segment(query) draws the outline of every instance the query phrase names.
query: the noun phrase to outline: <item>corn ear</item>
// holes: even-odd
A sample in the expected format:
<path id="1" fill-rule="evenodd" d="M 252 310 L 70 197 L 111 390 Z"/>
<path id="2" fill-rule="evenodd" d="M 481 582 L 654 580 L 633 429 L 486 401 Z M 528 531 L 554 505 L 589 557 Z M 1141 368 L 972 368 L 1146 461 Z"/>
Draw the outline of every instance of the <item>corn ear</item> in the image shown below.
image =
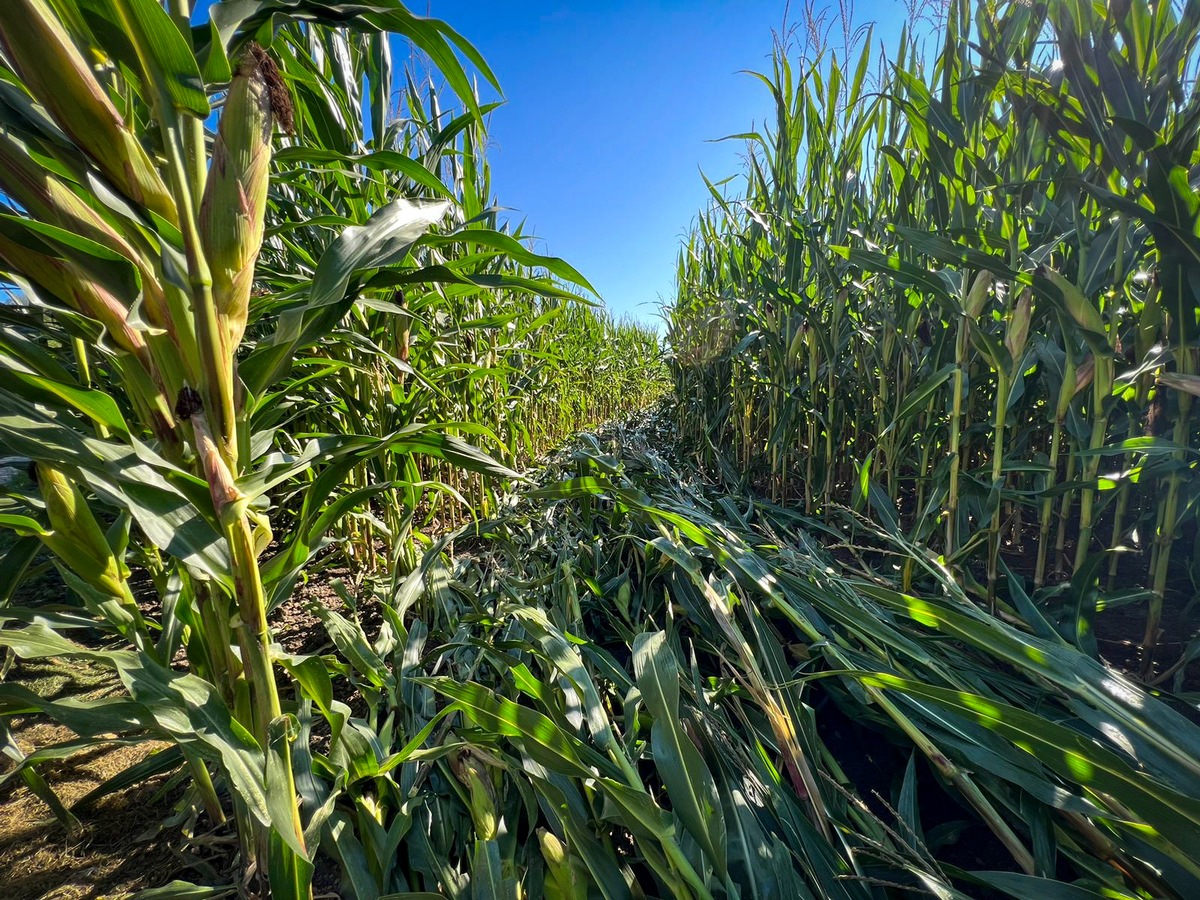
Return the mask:
<path id="1" fill-rule="evenodd" d="M 452 768 L 456 777 L 468 790 L 471 814 L 479 839 L 484 840 L 492 840 L 498 834 L 498 818 L 495 789 L 488 769 L 477 756 L 468 751 L 460 754 L 453 759 Z"/>
<path id="2" fill-rule="evenodd" d="M 171 331 L 172 324 L 158 276 L 148 261 L 94 209 L 85 202 L 64 182 L 34 160 L 26 147 L 9 134 L 0 135 L 0 190 L 16 201 L 36 220 L 49 223 L 95 242 L 125 257 L 137 267 L 141 276 L 147 320 L 155 327 Z"/>
<path id="3" fill-rule="evenodd" d="M 173 445 L 177 439 L 174 433 L 175 424 L 167 398 L 168 394 L 167 381 L 142 332 L 131 323 L 128 308 L 100 282 L 68 261 L 39 250 L 0 232 L 0 268 L 49 297 L 101 324 L 112 348 L 129 354 L 135 364 L 123 367 L 128 397 L 158 439 L 166 445 Z M 171 356 L 165 355 L 166 362 L 171 363 Z"/>
<path id="4" fill-rule="evenodd" d="M 246 326 L 255 266 L 263 236 L 271 154 L 272 131 L 277 118 L 286 129 L 291 125 L 291 107 L 275 64 L 263 49 L 252 43 L 242 58 L 221 117 L 200 214 L 200 235 L 212 275 L 214 301 L 228 348 L 232 351 L 240 342 Z"/>
<path id="5" fill-rule="evenodd" d="M 1135 334 L 1135 351 L 1138 359 L 1145 359 L 1159 339 L 1160 334 L 1165 322 L 1164 312 L 1160 300 L 1159 290 L 1155 289 L 1147 292 L 1140 315 L 1138 316 Z"/>
<path id="6" fill-rule="evenodd" d="M 1047 266 L 1042 266 L 1038 273 L 1047 278 L 1062 294 L 1066 311 L 1079 327 L 1085 332 L 1095 336 L 1105 335 L 1107 330 L 1100 311 L 1083 293 L 1075 284 Z"/>
<path id="7" fill-rule="evenodd" d="M 37 101 L 47 109 L 56 122 L 126 196 L 175 225 L 178 215 L 171 195 L 141 143 L 128 128 L 46 0 L 5 0 L 4 14 L 0 16 L 0 41 L 8 58 Z"/>
<path id="8" fill-rule="evenodd" d="M 142 402 L 156 436 L 165 442 L 172 443 L 174 422 L 167 398 L 171 392 L 167 385 L 179 378 L 176 358 L 170 353 L 152 353 L 143 332 L 130 321 L 130 310 L 124 302 L 87 270 L 71 261 L 43 251 L 53 249 L 44 243 L 40 248 L 23 233 L 0 232 L 0 266 L 76 311 L 98 322 L 105 330 L 112 345 L 133 357 L 141 371 L 140 377 L 131 370 L 125 373 L 135 380 L 130 386 L 132 400 Z M 152 274 L 143 274 L 143 288 L 147 281 L 156 285 Z"/>
<path id="9" fill-rule="evenodd" d="M 190 387 L 186 387 L 180 392 L 174 412 L 179 421 L 189 421 L 193 429 L 195 448 L 205 479 L 208 483 L 214 511 L 219 521 L 226 525 L 239 518 L 244 510 L 243 496 L 236 486 L 234 477 L 220 451 L 214 437 L 199 393 Z"/>
<path id="10" fill-rule="evenodd" d="M 546 864 L 547 876 L 544 885 L 544 892 L 547 900 L 586 900 L 588 883 L 580 862 L 570 855 L 567 846 L 552 833 L 545 829 L 538 829 L 537 836 L 540 849 Z"/>
<path id="11" fill-rule="evenodd" d="M 126 592 L 122 567 L 108 543 L 103 532 L 83 497 L 72 481 L 59 469 L 47 463 L 37 463 L 38 483 L 52 530 L 41 535 L 43 542 L 69 569 L 93 587 L 110 596 L 124 599 Z"/>
<path id="12" fill-rule="evenodd" d="M 23 277 L 71 308 L 95 320 L 105 327 L 114 345 L 148 363 L 147 348 L 142 334 L 130 325 L 127 307 L 100 283 L 61 258 L 41 252 L 0 233 L 0 262 L 12 272 Z"/>
<path id="13" fill-rule="evenodd" d="M 1079 390 L 1075 385 L 1079 367 L 1072 363 L 1068 367 L 1065 377 L 1060 386 L 1055 409 L 1055 422 L 1061 425 L 1065 420 L 1069 411 L 1070 405 Z"/>
<path id="14" fill-rule="evenodd" d="M 966 295 L 964 306 L 964 312 L 971 319 L 978 318 L 982 313 L 988 301 L 990 289 L 994 279 L 993 274 L 987 270 L 980 270 Z"/>
<path id="15" fill-rule="evenodd" d="M 616 603 L 618 608 L 627 619 L 629 619 L 632 594 L 631 582 L 627 579 L 621 583 L 616 595 Z"/>
<path id="16" fill-rule="evenodd" d="M 1014 367 L 1018 366 L 1027 344 L 1032 316 L 1032 292 L 1027 289 L 1021 295 L 1013 311 L 1005 336 L 1005 345 L 1010 355 Z"/>

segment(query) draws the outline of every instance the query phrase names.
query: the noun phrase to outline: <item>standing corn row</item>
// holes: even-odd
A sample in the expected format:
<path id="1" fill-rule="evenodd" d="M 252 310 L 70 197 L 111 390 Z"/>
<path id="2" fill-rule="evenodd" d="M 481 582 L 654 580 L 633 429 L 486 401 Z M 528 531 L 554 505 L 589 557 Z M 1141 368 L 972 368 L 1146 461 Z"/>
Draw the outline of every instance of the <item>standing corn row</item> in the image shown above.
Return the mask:
<path id="1" fill-rule="evenodd" d="M 1107 14 L 1086 2 L 982 5 L 953 0 L 936 54 L 926 57 L 906 31 L 890 69 L 875 66 L 868 40 L 853 69 L 846 68 L 851 48 L 811 51 L 798 89 L 786 56 L 777 51 L 771 83 L 778 106 L 778 128 L 754 137 L 740 202 L 718 195 L 680 257 L 679 291 L 668 326 L 683 426 L 714 470 L 804 502 L 806 511 L 832 516 L 839 505 L 869 504 L 874 515 L 936 549 L 984 598 L 1005 603 L 1006 568 L 1042 587 L 1048 574 L 1074 578 L 1082 591 L 1107 567 L 1120 588 L 1143 584 L 1151 591 L 1143 663 L 1149 668 L 1169 587 L 1188 578 L 1189 563 L 1176 557 L 1178 537 L 1192 533 L 1196 433 L 1187 392 L 1168 387 L 1196 366 L 1199 213 L 1187 174 L 1200 144 L 1196 78 L 1200 5 L 1113 2 Z M 877 67 L 877 84 L 867 93 L 863 78 Z"/>
<path id="2" fill-rule="evenodd" d="M 293 362 L 342 319 L 359 298 L 362 278 L 401 261 L 446 205 L 414 203 L 394 190 L 354 222 L 387 211 L 393 232 L 379 249 L 336 239 L 310 258 L 321 271 L 302 272 L 297 252 L 282 275 L 260 265 L 264 245 L 289 246 L 265 235 L 276 166 L 274 133 L 305 123 L 289 150 L 331 152 L 303 109 L 297 114 L 276 62 L 296 34 L 320 43 L 341 22 L 366 29 L 377 51 L 397 27 L 437 58 L 471 118 L 481 113 L 454 48 L 478 55 L 440 22 L 414 19 L 396 0 L 383 0 L 351 18 L 334 5 L 278 11 L 242 4 L 217 27 L 192 25 L 188 0 L 112 0 L 80 14 L 73 3 L 15 0 L 0 7 L 0 61 L 6 86 L 0 110 L 0 187 L 11 205 L 0 218 L 0 270 L 22 290 L 0 337 L 0 447 L 31 459 L 36 486 L 5 497 L 5 524 L 41 542 L 98 626 L 126 640 L 133 652 L 94 653 L 59 637 L 58 651 L 102 660 L 115 669 L 140 716 L 137 733 L 176 741 L 191 771 L 191 795 L 217 824 L 225 817 L 214 771 L 232 798 L 247 871 L 277 898 L 310 897 L 312 865 L 292 769 L 296 716 L 280 697 L 267 613 L 285 598 L 326 531 L 348 512 L 337 500 L 345 470 L 335 464 L 350 445 L 363 459 L 391 451 L 399 441 L 335 433 L 299 459 L 275 453 L 291 442 L 268 399 L 287 391 Z M 265 564 L 261 557 L 273 538 L 270 487 L 289 479 L 301 480 L 294 527 Z M 408 450 L 440 453 L 476 468 L 504 471 L 475 449 L 420 424 Z M 130 581 L 135 565 L 159 594 L 153 621 Z M 38 652 L 23 628 L 4 628 L 0 640 L 20 654 Z M 217 133 L 210 143 L 204 127 L 215 93 L 225 93 Z M 374 95 L 376 123 L 386 124 L 391 75 L 385 92 Z M 298 233 L 310 227 L 306 217 L 284 223 Z M 103 732 L 129 730 L 129 721 L 113 721 Z M 55 358 L 65 336 L 73 359 Z M 304 28 L 286 21 L 291 12 L 304 18 Z M 256 45 L 275 34 L 276 47 Z"/>

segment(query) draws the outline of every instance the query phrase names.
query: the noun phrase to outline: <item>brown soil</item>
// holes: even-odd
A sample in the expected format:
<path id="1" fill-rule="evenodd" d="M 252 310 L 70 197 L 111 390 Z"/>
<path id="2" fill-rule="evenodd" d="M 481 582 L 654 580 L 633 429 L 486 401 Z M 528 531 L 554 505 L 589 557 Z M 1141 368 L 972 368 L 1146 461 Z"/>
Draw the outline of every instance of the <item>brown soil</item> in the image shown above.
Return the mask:
<path id="1" fill-rule="evenodd" d="M 17 777 L 0 789 L 0 896 L 8 900 L 80 900 L 87 898 L 111 900 L 128 896 L 131 892 L 168 883 L 184 866 L 169 842 L 179 834 L 163 827 L 179 791 L 165 790 L 166 776 L 150 779 L 134 788 L 108 795 L 83 809 L 75 804 L 104 782 L 167 745 L 150 740 L 133 745 L 104 744 L 78 752 L 67 759 L 43 763 L 38 769 L 64 806 L 74 811 L 80 825 L 71 832 L 55 818 L 50 808 Z M 24 664 L 9 677 L 45 695 L 98 697 L 113 691 L 112 684 L 88 669 L 51 660 Z M 74 733 L 37 715 L 12 719 L 10 732 L 24 753 L 74 739 Z M 0 771 L 10 773 L 17 763 L 3 756 Z"/>
<path id="2" fill-rule="evenodd" d="M 168 786 L 169 774 L 152 778 L 133 788 L 111 794 L 82 809 L 74 804 L 107 780 L 168 745 L 154 740 L 132 745 L 107 744 L 78 752 L 69 758 L 40 764 L 38 770 L 63 805 L 78 818 L 78 827 L 70 832 L 18 776 L 0 788 L 0 900 L 117 900 L 176 880 L 213 883 L 227 874 L 233 862 L 233 835 L 225 829 L 200 841 L 215 844 L 204 853 L 211 858 L 201 862 L 196 843 L 186 841 L 177 822 L 169 825 L 182 789 Z M 331 583 L 343 577 L 352 594 L 349 569 L 331 568 L 297 587 L 291 599 L 270 616 L 277 641 L 290 653 L 330 652 L 333 648 L 318 617 L 309 610 L 314 603 L 337 610 L 342 616 L 353 616 Z M 87 665 L 57 660 L 17 661 L 2 680 L 23 685 L 43 697 L 54 699 L 71 696 L 98 698 L 120 690 L 110 674 Z M 74 733 L 40 715 L 10 719 L 10 731 L 24 754 L 75 739 Z M 339 897 L 337 866 L 319 854 L 314 881 L 314 894 L 327 900 Z M 62 589 L 54 574 L 37 580 L 26 593 L 27 602 L 57 602 Z M 372 603 L 361 611 L 370 632 L 377 631 L 379 614 Z M 16 769 L 15 761 L 0 754 L 0 777 Z M 145 591 L 142 605 L 151 613 L 147 600 L 158 602 L 152 591 Z M 354 703 L 355 697 L 339 697 Z"/>
<path id="3" fill-rule="evenodd" d="M 353 597 L 357 593 L 352 583 L 350 570 L 344 565 L 323 570 L 317 576 L 297 585 L 290 599 L 269 615 L 269 623 L 274 632 L 275 639 L 288 653 L 303 654 L 331 653 L 333 646 L 319 618 L 310 609 L 315 604 L 333 610 L 347 618 L 353 618 L 355 612 L 349 609 L 333 585 L 335 581 L 342 580 L 349 595 Z M 381 619 L 376 602 L 366 602 L 357 612 L 369 635 L 377 632 Z"/>

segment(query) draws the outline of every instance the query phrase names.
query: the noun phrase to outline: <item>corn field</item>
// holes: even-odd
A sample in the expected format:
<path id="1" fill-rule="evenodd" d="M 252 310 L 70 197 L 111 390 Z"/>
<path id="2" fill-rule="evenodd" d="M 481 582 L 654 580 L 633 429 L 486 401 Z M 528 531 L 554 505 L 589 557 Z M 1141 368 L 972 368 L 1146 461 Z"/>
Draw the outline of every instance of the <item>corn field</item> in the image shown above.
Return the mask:
<path id="1" fill-rule="evenodd" d="M 1200 153 L 1196 87 L 1199 11 L 1194 4 L 972 4 L 953 2 L 939 51 L 927 57 L 904 38 L 892 59 L 876 58 L 868 35 L 856 59 L 820 48 L 797 67 L 780 51 L 765 82 L 778 107 L 773 128 L 749 136 L 751 152 L 741 195 L 729 198 L 718 189 L 679 258 L 679 293 L 669 319 L 681 428 L 691 433 L 703 464 L 822 516 L 838 505 L 864 508 L 910 541 L 932 548 L 993 606 L 1014 612 L 1004 595 L 1011 563 L 1050 606 L 1063 583 L 1133 590 L 1147 610 L 1142 648 L 1149 673 L 1166 601 L 1183 605 L 1196 591 L 1195 423 L 1198 258 L 1195 166 Z"/>
<path id="2" fill-rule="evenodd" d="M 777 106 L 770 126 L 747 133 L 743 180 L 707 181 L 711 199 L 682 246 L 665 335 L 596 307 L 588 279 L 502 214 L 486 157 L 495 75 L 456 25 L 420 16 L 396 0 L 223 0 L 200 12 L 187 0 L 6 0 L 0 17 L 0 415 L 0 493 L 0 817 L 17 790 L 38 798 L 70 841 L 86 840 L 96 798 L 154 784 L 169 802 L 175 878 L 132 897 L 431 900 L 1058 898 L 1186 899 L 1200 894 L 1200 730 L 1196 702 L 1197 478 L 1200 310 L 1200 1 L 950 2 L 944 20 L 880 49 L 847 18 L 839 48 L 811 16 L 803 45 L 783 34 L 762 82 Z M 64 801 L 56 772 L 110 745 L 152 748 L 79 801 Z M 106 686 L 97 696 L 43 691 L 27 670 L 55 664 Z M 71 737 L 31 747 L 27 725 L 48 720 Z M 301 613 L 313 630 L 302 642 L 289 629 Z"/>
<path id="3" fill-rule="evenodd" d="M 573 290 L 588 283 L 564 261 L 540 256 L 497 224 L 481 145 L 484 111 L 455 51 L 489 69 L 451 29 L 389 2 L 355 18 L 356 31 L 333 27 L 346 13 L 319 3 L 218 4 L 207 23 L 189 28 L 189 4 L 135 0 L 91 5 L 20 0 L 0 14 L 5 79 L 2 187 L 8 202 L 0 258 L 21 299 L 5 307 L 3 448 L 31 465 L 32 488 L 6 492 L 4 521 L 20 538 L 6 556 L 6 596 L 43 548 L 88 614 L 42 613 L 5 634 L 15 655 L 96 658 L 116 672 L 129 696 L 99 709 L 51 712 L 84 738 L 128 727 L 175 742 L 208 818 L 220 824 L 228 815 L 208 767 L 215 767 L 230 790 L 244 864 L 276 897 L 311 895 L 313 832 L 301 821 L 293 759 L 296 717 L 282 710 L 268 616 L 289 594 L 306 566 L 332 541 L 360 560 L 381 554 L 400 573 L 436 516 L 448 524 L 488 507 L 488 489 L 468 473 L 503 475 L 581 426 L 650 398 L 658 343 L 652 334 L 581 308 Z M 402 35 L 437 62 L 461 106 L 453 117 L 409 77 L 400 116 L 392 107 L 391 33 Z M 621 370 L 590 394 L 574 366 L 596 361 L 563 357 L 573 343 L 622 348 Z M 91 624 L 129 648 L 88 651 L 65 635 Z M 135 570 L 151 582 L 162 615 L 148 620 L 131 583 Z M 7 713 L 39 705 L 14 685 Z M 218 97 L 215 134 L 205 134 Z M 185 674 L 169 664 L 184 654 Z"/>

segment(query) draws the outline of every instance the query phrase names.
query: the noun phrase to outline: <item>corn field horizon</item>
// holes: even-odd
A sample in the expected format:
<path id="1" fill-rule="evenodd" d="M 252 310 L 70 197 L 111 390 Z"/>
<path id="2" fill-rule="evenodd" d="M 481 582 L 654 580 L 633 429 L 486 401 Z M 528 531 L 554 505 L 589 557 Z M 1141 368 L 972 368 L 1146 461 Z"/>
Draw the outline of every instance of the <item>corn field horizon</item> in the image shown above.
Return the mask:
<path id="1" fill-rule="evenodd" d="M 891 47 L 858 24 L 852 4 L 805 6 L 755 78 L 776 108 L 763 127 L 728 137 L 746 148 L 739 173 L 705 173 L 709 199 L 682 240 L 663 332 L 597 306 L 587 277 L 504 216 L 487 154 L 497 81 L 464 22 L 424 17 L 398 0 L 223 0 L 197 12 L 189 0 L 9 0 L 0 10 L 0 538 L 0 894 L 37 898 L 55 874 L 17 875 L 21 857 L 45 859 L 28 834 L 86 860 L 106 838 L 103 803 L 144 796 L 158 842 L 141 881 L 95 863 L 58 897 L 525 900 L 1002 898 L 1184 900 L 1200 894 L 1200 478 L 1200 359 L 1200 0 L 958 0 L 919 9 Z M 68 782 L 98 756 L 122 761 L 82 792 Z"/>

